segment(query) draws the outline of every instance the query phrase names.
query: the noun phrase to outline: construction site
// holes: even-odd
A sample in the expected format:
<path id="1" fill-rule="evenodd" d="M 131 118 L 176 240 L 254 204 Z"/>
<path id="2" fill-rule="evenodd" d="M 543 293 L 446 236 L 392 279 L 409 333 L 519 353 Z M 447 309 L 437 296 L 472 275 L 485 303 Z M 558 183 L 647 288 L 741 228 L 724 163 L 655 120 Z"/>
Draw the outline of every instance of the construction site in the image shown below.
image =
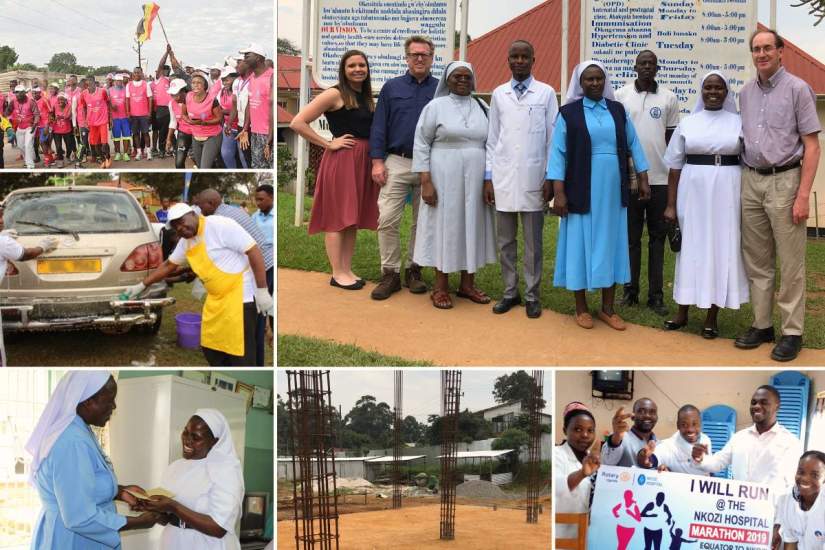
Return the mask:
<path id="1" fill-rule="evenodd" d="M 362 371 L 336 371 L 304 370 L 279 373 L 279 407 L 285 407 L 285 426 L 279 427 L 277 533 L 278 549 L 418 549 L 441 548 L 470 549 L 550 549 L 550 496 L 551 416 L 543 412 L 551 393 L 544 383 L 544 371 L 504 373 L 495 382 L 505 388 L 495 399 L 501 404 L 484 409 L 477 404 L 491 401 L 492 381 L 473 380 L 488 376 L 476 371 L 442 370 L 425 373 L 398 370 Z M 343 406 L 358 398 L 348 414 L 343 415 Z M 405 376 L 408 383 L 407 398 L 409 413 L 405 408 Z M 286 435 L 286 445 L 281 445 L 281 435 Z"/>

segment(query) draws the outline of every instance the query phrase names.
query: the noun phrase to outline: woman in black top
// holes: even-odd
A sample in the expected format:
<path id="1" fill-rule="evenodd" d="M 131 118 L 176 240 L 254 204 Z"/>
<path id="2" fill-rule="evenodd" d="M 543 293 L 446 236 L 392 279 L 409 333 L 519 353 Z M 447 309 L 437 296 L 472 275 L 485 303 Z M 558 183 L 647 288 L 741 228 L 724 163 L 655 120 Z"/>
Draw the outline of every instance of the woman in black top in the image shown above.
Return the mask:
<path id="1" fill-rule="evenodd" d="M 358 290 L 364 287 L 364 281 L 354 274 L 351 266 L 358 229 L 377 230 L 378 220 L 377 202 L 379 187 L 372 182 L 368 140 L 375 104 L 372 94 L 367 56 L 357 49 L 345 52 L 340 62 L 338 83 L 318 96 L 296 115 L 289 127 L 311 142 L 325 148 L 316 179 L 316 186 L 308 233 L 325 232 L 325 245 L 332 272 L 330 285 L 348 290 Z M 333 139 L 325 140 L 308 125 L 322 115 L 326 116 Z"/>

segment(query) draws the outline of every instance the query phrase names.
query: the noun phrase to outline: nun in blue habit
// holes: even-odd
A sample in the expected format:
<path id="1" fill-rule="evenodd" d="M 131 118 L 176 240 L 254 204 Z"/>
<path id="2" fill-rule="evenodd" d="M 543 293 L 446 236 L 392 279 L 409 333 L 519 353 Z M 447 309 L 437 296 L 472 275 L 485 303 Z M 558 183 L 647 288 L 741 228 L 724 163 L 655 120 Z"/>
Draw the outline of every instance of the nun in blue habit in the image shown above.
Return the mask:
<path id="1" fill-rule="evenodd" d="M 116 406 L 117 385 L 110 373 L 105 371 L 72 371 L 65 375 L 58 384 L 25 447 L 33 457 L 30 481 L 38 491 L 43 507 L 36 523 L 31 548 L 35 550 L 80 550 L 117 549 L 121 547 L 120 531 L 134 529 L 149 528 L 161 519 L 160 513 L 147 512 L 135 517 L 128 517 L 117 513 L 114 500 L 121 500 L 132 506 L 137 505 L 137 499 L 125 491 L 146 492 L 136 485 L 118 486 L 111 462 L 99 445 L 90 426 L 102 427 L 108 422 Z"/>

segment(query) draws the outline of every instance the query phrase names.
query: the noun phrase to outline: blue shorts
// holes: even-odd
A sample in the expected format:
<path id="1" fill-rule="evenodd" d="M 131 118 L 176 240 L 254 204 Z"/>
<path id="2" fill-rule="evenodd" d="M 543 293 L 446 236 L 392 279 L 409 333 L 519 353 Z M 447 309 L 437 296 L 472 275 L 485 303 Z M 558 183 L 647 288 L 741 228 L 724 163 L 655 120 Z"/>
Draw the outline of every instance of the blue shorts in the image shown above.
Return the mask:
<path id="1" fill-rule="evenodd" d="M 125 138 L 131 138 L 131 132 L 130 123 L 128 118 L 122 118 L 118 119 L 114 119 L 113 122 L 112 134 L 114 139 Z"/>

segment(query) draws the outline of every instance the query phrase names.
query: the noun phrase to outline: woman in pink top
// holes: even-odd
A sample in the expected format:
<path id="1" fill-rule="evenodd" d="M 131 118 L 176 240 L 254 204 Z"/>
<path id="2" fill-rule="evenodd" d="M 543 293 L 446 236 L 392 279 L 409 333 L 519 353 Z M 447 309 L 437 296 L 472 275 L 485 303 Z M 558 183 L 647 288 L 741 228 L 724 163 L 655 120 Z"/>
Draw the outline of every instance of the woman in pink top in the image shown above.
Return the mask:
<path id="1" fill-rule="evenodd" d="M 208 83 L 206 77 L 200 73 L 196 73 L 191 77 L 193 90 L 187 94 L 185 102 L 186 110 L 183 114 L 183 118 L 192 128 L 192 150 L 194 161 L 198 168 L 207 169 L 212 167 L 221 150 L 222 136 L 223 111 L 216 97 L 216 90 L 213 94 L 208 91 Z"/>
<path id="2" fill-rule="evenodd" d="M 224 114 L 224 135 L 221 150 L 221 155 L 225 168 L 234 169 L 238 167 L 240 150 L 238 146 L 237 137 L 239 131 L 237 119 L 237 99 L 233 91 L 233 84 L 237 75 L 231 67 L 226 67 L 221 74 L 221 81 L 223 86 L 218 96 L 218 99 Z"/>
<path id="3" fill-rule="evenodd" d="M 192 145 L 192 127 L 184 119 L 186 97 L 189 91 L 185 81 L 181 79 L 173 79 L 168 90 L 170 94 L 170 120 L 166 142 L 166 149 L 175 153 L 175 168 L 180 169 L 185 168 L 185 162 Z"/>
<path id="4" fill-rule="evenodd" d="M 52 112 L 53 121 L 52 124 L 52 131 L 54 143 L 57 153 L 57 168 L 62 168 L 64 165 L 64 151 L 63 147 L 65 144 L 65 158 L 67 159 L 76 151 L 76 141 L 73 133 L 72 110 L 66 93 L 60 92 L 57 96 L 57 101 Z"/>

